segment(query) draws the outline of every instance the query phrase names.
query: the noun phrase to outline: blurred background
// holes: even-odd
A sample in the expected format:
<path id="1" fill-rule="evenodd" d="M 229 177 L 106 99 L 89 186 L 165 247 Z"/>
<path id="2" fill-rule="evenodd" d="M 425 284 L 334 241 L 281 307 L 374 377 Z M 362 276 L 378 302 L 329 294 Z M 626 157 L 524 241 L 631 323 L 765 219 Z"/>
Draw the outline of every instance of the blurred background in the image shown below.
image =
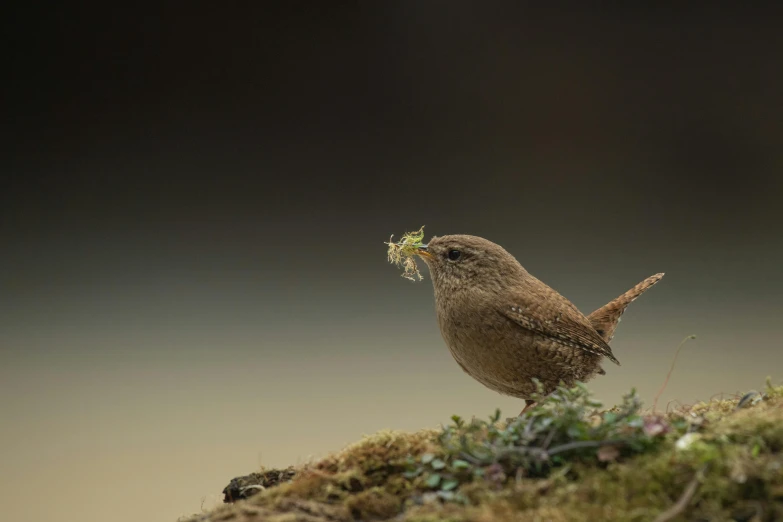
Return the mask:
<path id="1" fill-rule="evenodd" d="M 544 10 L 516 2 L 462 2 L 178 3 L 146 10 L 136 6 L 28 7 L 3 16 L 5 47 L 3 178 L 0 194 L 0 502 L 5 520 L 170 521 L 212 507 L 230 478 L 259 469 L 306 462 L 382 428 L 413 430 L 445 423 L 451 415 L 517 414 L 522 402 L 487 391 L 458 368 L 439 335 L 429 278 L 412 284 L 387 262 L 384 241 L 425 224 L 426 235 L 476 234 L 502 244 L 528 269 L 588 313 L 655 272 L 667 272 L 663 281 L 629 308 L 612 344 L 621 364 L 590 384 L 599 398 L 611 404 L 635 386 L 650 407 L 679 343 L 689 333 L 699 337 L 685 346 L 659 407 L 673 399 L 685 403 L 762 387 L 767 374 L 781 381 L 783 133 L 783 38 L 776 12 L 746 9 L 656 9 L 639 5 L 599 9 L 578 5 Z"/>

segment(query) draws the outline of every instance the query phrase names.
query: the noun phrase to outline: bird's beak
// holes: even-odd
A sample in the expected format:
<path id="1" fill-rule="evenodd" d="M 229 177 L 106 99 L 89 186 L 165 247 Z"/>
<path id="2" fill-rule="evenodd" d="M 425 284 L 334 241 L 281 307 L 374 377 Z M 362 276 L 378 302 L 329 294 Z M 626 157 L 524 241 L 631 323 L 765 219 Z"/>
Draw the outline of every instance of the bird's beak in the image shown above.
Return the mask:
<path id="1" fill-rule="evenodd" d="M 418 255 L 426 259 L 430 259 L 434 256 L 428 251 L 428 246 L 427 244 L 423 244 L 418 246 L 417 255 Z"/>

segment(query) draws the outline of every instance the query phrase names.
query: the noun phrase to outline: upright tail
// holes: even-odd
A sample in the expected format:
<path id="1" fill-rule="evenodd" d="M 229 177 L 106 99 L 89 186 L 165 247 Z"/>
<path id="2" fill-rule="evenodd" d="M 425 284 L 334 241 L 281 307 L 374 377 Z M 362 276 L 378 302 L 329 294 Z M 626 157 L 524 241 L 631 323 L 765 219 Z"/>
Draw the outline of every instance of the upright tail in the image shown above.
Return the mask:
<path id="1" fill-rule="evenodd" d="M 610 342 L 621 317 L 628 305 L 643 293 L 658 282 L 664 276 L 664 272 L 649 277 L 607 304 L 591 313 L 588 318 L 596 332 L 602 337 L 605 342 Z"/>

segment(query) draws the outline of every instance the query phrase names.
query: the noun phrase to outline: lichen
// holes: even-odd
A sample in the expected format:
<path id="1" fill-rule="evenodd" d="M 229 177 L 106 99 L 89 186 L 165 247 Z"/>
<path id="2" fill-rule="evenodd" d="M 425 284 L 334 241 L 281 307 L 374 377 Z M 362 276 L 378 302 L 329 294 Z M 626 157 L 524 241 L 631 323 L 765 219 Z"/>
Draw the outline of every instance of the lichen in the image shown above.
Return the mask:
<path id="1" fill-rule="evenodd" d="M 249 522 L 388 520 L 415 522 L 472 522 L 525 520 L 540 521 L 748 520 L 769 521 L 783 519 L 783 387 L 768 382 L 765 391 L 728 399 L 712 400 L 665 413 L 643 410 L 633 391 L 618 406 L 604 411 L 583 385 L 558 390 L 520 418 L 502 421 L 498 411 L 487 420 L 453 418 L 448 427 L 411 433 L 386 431 L 370 436 L 326 458 L 300 467 L 291 483 L 283 483 L 192 520 Z"/>
<path id="2" fill-rule="evenodd" d="M 422 241 L 424 237 L 423 225 L 417 232 L 406 232 L 399 243 L 392 242 L 393 234 L 388 242 L 384 243 L 388 245 L 387 256 L 389 262 L 398 266 L 402 265 L 404 270 L 402 277 L 414 281 L 423 279 L 415 261 L 415 257 L 424 243 Z"/>

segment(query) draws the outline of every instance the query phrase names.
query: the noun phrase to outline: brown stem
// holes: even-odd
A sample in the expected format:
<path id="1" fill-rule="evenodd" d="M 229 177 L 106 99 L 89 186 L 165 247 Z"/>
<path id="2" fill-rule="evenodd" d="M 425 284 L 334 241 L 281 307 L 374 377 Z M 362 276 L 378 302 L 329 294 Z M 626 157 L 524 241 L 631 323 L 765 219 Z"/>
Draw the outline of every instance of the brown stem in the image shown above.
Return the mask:
<path id="1" fill-rule="evenodd" d="M 666 388 L 670 379 L 672 373 L 675 367 L 676 361 L 679 354 L 684 345 L 688 340 L 697 338 L 695 335 L 691 335 L 682 340 L 676 351 L 669 371 L 662 386 L 656 395 L 654 400 L 653 409 L 654 414 L 657 410 L 657 405 L 660 397 Z"/>
<path id="2" fill-rule="evenodd" d="M 684 512 L 696 492 L 704 471 L 706 467 L 698 471 L 685 489 L 683 493 L 675 504 L 665 511 L 659 514 L 654 520 L 654 522 L 668 522 Z"/>

